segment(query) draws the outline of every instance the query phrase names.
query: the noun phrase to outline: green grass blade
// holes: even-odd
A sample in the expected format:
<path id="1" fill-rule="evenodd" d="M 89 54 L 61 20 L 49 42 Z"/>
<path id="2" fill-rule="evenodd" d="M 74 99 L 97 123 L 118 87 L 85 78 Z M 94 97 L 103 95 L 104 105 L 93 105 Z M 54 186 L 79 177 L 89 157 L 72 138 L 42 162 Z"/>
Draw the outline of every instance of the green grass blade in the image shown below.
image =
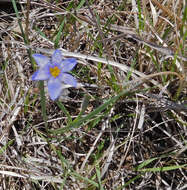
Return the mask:
<path id="1" fill-rule="evenodd" d="M 76 9 L 77 11 L 84 5 L 85 1 L 86 0 L 81 0 L 79 4 Z"/>
<path id="2" fill-rule="evenodd" d="M 25 44 L 28 45 L 29 45 L 29 42 L 24 32 L 22 24 L 20 20 L 20 18 L 16 4 L 16 1 L 15 0 L 11 0 L 12 2 L 12 3 L 16 16 L 18 20 L 18 24 L 21 31 L 22 36 Z M 32 57 L 32 50 L 30 48 L 26 51 L 28 52 L 29 58 L 31 62 L 33 69 L 35 69 L 34 61 Z"/>
<path id="3" fill-rule="evenodd" d="M 59 108 L 61 109 L 68 119 L 68 123 L 71 122 L 72 122 L 72 120 L 71 116 L 69 112 L 65 107 L 60 101 L 58 101 L 56 102 Z"/>
<path id="4" fill-rule="evenodd" d="M 75 124 L 78 120 L 79 122 L 79 120 L 86 110 L 90 99 L 90 96 L 86 95 L 85 95 L 81 106 L 81 110 L 79 114 L 75 120 L 72 122 L 75 122 Z"/>
<path id="5" fill-rule="evenodd" d="M 7 142 L 9 143 L 5 144 L 1 149 L 0 147 L 0 156 L 8 147 L 8 146 L 12 145 L 14 141 L 14 139 L 11 140 Z"/>
<path id="6" fill-rule="evenodd" d="M 28 41 L 24 32 L 22 24 L 20 20 L 20 18 L 16 4 L 15 0 L 11 0 L 12 2 L 15 13 L 18 20 L 18 24 L 20 28 L 22 34 L 25 44 L 28 44 Z"/>
<path id="7" fill-rule="evenodd" d="M 99 184 L 97 183 L 92 180 L 91 180 L 86 177 L 84 177 L 79 174 L 75 172 L 71 172 L 70 174 L 78 178 L 79 179 L 84 181 L 88 183 L 89 184 L 93 185 L 95 187 L 99 188 Z"/>
<path id="8" fill-rule="evenodd" d="M 47 37 L 38 27 L 34 26 L 34 28 L 38 34 L 39 34 L 44 38 L 48 40 L 49 40 Z"/>
<path id="9" fill-rule="evenodd" d="M 95 169 L 96 169 L 96 173 L 99 185 L 99 189 L 101 190 L 105 190 L 104 189 L 102 185 L 101 178 L 101 174 L 99 166 L 97 165 Z"/>
<path id="10" fill-rule="evenodd" d="M 66 127 L 60 129 L 54 130 L 50 130 L 51 133 L 56 134 L 60 134 L 66 132 L 64 131 L 68 131 L 74 128 L 79 127 L 82 125 L 83 125 L 84 122 L 88 122 L 94 117 L 98 114 L 102 112 L 105 109 L 111 104 L 115 103 L 121 96 L 126 96 L 130 94 L 132 94 L 132 92 L 127 91 L 129 90 L 124 90 L 124 91 L 118 94 L 118 95 L 111 98 L 103 104 L 90 113 L 86 116 L 82 118 L 81 118 L 77 121 L 78 120 L 74 120 L 71 124 Z"/>
<path id="11" fill-rule="evenodd" d="M 137 171 L 141 169 L 149 164 L 155 160 L 158 159 L 157 157 L 155 158 L 149 159 L 145 161 L 138 166 L 137 166 L 135 170 Z"/>
<path id="12" fill-rule="evenodd" d="M 44 120 L 46 129 L 47 129 L 48 125 L 47 121 L 46 106 L 46 100 L 44 86 L 44 81 L 39 81 L 40 96 L 41 98 L 41 105 L 43 120 Z"/>
<path id="13" fill-rule="evenodd" d="M 55 48 L 57 49 L 59 46 L 60 39 L 62 34 L 62 31 L 64 27 L 65 21 L 66 23 L 66 16 L 61 23 L 59 29 L 55 40 L 54 43 Z"/>
<path id="14" fill-rule="evenodd" d="M 135 177 L 131 179 L 122 186 L 116 189 L 119 190 L 124 189 L 126 187 L 136 180 L 140 178 L 142 175 L 139 175 L 135 176 Z"/>
<path id="15" fill-rule="evenodd" d="M 162 172 L 174 170 L 186 167 L 187 165 L 187 164 L 183 164 L 185 165 L 178 165 L 168 166 L 162 167 L 150 168 L 140 169 L 137 171 L 142 172 Z"/>

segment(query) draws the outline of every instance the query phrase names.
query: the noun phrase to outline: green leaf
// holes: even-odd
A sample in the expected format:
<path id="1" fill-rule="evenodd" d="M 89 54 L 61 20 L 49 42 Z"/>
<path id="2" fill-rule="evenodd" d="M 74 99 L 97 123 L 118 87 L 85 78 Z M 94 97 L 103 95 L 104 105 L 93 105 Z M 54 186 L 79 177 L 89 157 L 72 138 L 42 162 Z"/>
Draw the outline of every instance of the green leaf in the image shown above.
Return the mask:
<path id="1" fill-rule="evenodd" d="M 84 5 L 85 1 L 86 0 L 81 0 L 81 1 L 77 7 L 76 10 L 78 10 Z"/>
<path id="2" fill-rule="evenodd" d="M 96 173 L 99 185 L 99 190 L 104 190 L 103 186 L 102 185 L 101 178 L 101 174 L 99 166 L 97 164 L 96 169 Z"/>
<path id="3" fill-rule="evenodd" d="M 13 145 L 14 139 L 11 140 L 7 142 L 9 143 L 5 144 L 1 149 L 0 147 L 0 156 L 8 147 L 8 145 L 9 147 L 12 143 Z"/>
<path id="4" fill-rule="evenodd" d="M 88 183 L 91 184 L 96 187 L 99 188 L 99 185 L 95 182 L 94 181 L 82 176 L 79 174 L 75 172 L 71 172 L 71 176 L 72 175 L 82 180 L 83 180 Z"/>
<path id="5" fill-rule="evenodd" d="M 65 132 L 65 131 L 69 131 L 74 128 L 80 127 L 82 125 L 86 122 L 88 122 L 94 117 L 98 114 L 102 112 L 105 109 L 111 104 L 115 103 L 121 96 L 125 96 L 131 94 L 129 91 L 125 90 L 123 91 L 116 96 L 113 97 L 108 100 L 103 104 L 90 113 L 86 116 L 82 118 L 81 118 L 78 120 L 75 119 L 72 123 L 65 127 L 55 130 L 50 130 L 51 133 L 56 134 L 61 134 Z"/>
<path id="6" fill-rule="evenodd" d="M 157 156 L 156 158 L 152 158 L 145 161 L 138 166 L 137 166 L 135 170 L 138 171 L 152 162 L 157 159 L 158 159 Z"/>
<path id="7" fill-rule="evenodd" d="M 58 106 L 63 112 L 67 117 L 68 119 L 68 123 L 73 121 L 72 120 L 72 119 L 70 114 L 63 104 L 60 102 L 58 101 L 56 102 Z"/>
<path id="8" fill-rule="evenodd" d="M 187 165 L 187 164 L 183 164 L 185 165 L 178 165 L 170 166 L 160 167 L 152 168 L 138 169 L 138 171 L 143 172 L 161 172 L 174 170 L 186 167 Z"/>
<path id="9" fill-rule="evenodd" d="M 58 48 L 59 47 L 59 43 L 62 33 L 62 31 L 64 27 L 64 25 L 66 21 L 66 16 L 61 23 L 59 29 L 55 40 L 54 43 L 55 48 Z"/>

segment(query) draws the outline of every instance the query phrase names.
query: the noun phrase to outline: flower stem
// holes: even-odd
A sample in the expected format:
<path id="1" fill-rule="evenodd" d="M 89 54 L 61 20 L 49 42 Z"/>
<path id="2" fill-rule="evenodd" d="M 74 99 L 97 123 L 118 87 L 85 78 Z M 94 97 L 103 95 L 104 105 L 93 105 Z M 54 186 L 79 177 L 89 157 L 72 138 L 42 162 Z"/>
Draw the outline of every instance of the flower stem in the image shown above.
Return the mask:
<path id="1" fill-rule="evenodd" d="M 46 100 L 44 88 L 44 81 L 39 81 L 39 87 L 40 91 L 41 103 L 42 113 L 43 119 L 45 123 L 46 130 L 48 131 L 47 115 L 46 112 Z"/>

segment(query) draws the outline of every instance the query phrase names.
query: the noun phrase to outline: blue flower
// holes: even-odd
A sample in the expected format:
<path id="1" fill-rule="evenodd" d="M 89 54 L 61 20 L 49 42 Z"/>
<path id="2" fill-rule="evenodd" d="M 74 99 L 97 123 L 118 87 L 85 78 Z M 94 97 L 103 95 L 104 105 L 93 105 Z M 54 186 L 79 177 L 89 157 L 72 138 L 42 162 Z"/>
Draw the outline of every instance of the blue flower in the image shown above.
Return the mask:
<path id="1" fill-rule="evenodd" d="M 75 78 L 71 75 L 67 73 L 73 69 L 77 63 L 76 59 L 72 58 L 62 59 L 62 55 L 60 50 L 56 49 L 58 50 L 55 50 L 51 58 L 45 56 L 41 54 L 34 54 L 32 55 L 36 62 L 39 67 L 39 68 L 32 76 L 32 80 L 47 80 L 48 84 L 48 91 L 51 99 L 54 100 L 58 98 L 62 91 L 63 87 L 63 83 L 68 84 L 74 87 L 78 86 L 77 85 L 77 82 Z"/>

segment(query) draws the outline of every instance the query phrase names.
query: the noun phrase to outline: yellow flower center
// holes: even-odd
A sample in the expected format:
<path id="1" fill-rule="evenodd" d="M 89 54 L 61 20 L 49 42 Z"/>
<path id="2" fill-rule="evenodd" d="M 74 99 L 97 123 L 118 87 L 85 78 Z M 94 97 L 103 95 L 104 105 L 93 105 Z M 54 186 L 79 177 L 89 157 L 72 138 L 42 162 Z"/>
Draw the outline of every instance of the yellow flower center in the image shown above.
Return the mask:
<path id="1" fill-rule="evenodd" d="M 56 66 L 52 68 L 50 68 L 50 72 L 53 77 L 56 78 L 60 73 L 60 69 Z"/>

